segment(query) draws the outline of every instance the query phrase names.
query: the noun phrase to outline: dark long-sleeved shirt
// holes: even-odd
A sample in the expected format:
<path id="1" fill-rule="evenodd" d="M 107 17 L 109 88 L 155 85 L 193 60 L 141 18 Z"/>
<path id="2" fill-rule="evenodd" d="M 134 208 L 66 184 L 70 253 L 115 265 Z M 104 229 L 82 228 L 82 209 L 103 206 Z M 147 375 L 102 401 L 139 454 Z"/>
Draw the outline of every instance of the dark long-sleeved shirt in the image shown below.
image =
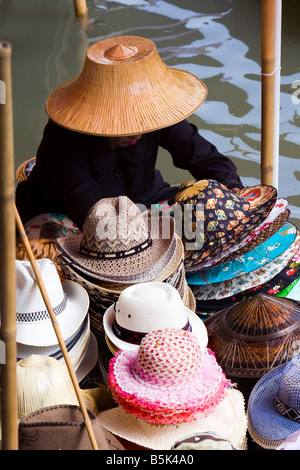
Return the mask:
<path id="1" fill-rule="evenodd" d="M 23 223 L 39 213 L 52 212 L 67 214 L 81 230 L 89 209 L 100 199 L 125 195 L 135 202 L 147 206 L 171 197 L 177 189 L 164 181 L 161 174 L 155 167 L 160 146 L 169 151 L 175 167 L 188 170 L 196 180 L 210 178 L 221 182 L 230 188 L 234 187 L 243 188 L 235 166 L 231 160 L 222 154 L 209 142 L 200 135 L 197 128 L 185 120 L 168 128 L 144 134 L 135 145 L 110 150 L 105 137 L 79 133 L 64 128 L 49 120 L 45 127 L 43 137 L 37 153 L 36 163 L 27 180 L 18 184 L 16 190 L 16 204 Z"/>

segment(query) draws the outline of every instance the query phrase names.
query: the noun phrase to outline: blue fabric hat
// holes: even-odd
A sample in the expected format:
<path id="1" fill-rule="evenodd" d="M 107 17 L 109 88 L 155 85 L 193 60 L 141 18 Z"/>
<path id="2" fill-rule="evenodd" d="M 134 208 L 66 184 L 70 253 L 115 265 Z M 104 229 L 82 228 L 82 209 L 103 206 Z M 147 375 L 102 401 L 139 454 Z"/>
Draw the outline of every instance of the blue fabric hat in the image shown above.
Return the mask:
<path id="1" fill-rule="evenodd" d="M 282 254 L 295 240 L 297 232 L 297 228 L 295 226 L 288 222 L 266 241 L 244 255 L 223 264 L 221 264 L 192 273 L 187 273 L 186 276 L 187 280 L 190 285 L 205 285 L 228 280 L 243 274 L 247 274 L 260 267 L 264 266 Z"/>
<path id="2" fill-rule="evenodd" d="M 264 448 L 269 449 L 274 449 L 280 445 L 286 438 L 294 432 L 300 430 L 300 355 L 296 355 L 293 359 L 283 366 L 278 367 L 265 374 L 256 384 L 252 390 L 249 398 L 248 407 L 248 431 L 254 441 Z"/>

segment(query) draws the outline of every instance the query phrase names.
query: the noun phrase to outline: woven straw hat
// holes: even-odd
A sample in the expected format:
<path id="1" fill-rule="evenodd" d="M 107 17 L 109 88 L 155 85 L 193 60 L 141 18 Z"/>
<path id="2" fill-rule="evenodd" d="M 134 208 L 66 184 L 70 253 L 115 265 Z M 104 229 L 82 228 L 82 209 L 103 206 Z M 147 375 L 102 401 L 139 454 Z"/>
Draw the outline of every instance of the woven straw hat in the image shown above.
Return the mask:
<path id="1" fill-rule="evenodd" d="M 152 268 L 148 280 L 155 278 L 171 260 L 163 257 L 171 246 L 174 238 L 174 220 L 168 216 L 145 219 L 137 206 L 126 196 L 112 198 L 103 198 L 91 207 L 85 220 L 82 233 L 69 237 L 57 238 L 57 244 L 61 252 L 76 263 L 77 268 L 98 279 L 111 280 L 144 273 Z"/>
<path id="2" fill-rule="evenodd" d="M 272 369 L 257 382 L 250 393 L 248 405 L 248 418 L 249 424 L 248 429 L 250 434 L 254 441 L 264 448 L 269 449 L 275 449 L 290 435 L 295 432 L 300 430 L 300 389 L 299 385 L 300 377 L 300 355 L 298 354 L 286 364 Z"/>
<path id="3" fill-rule="evenodd" d="M 32 355 L 17 362 L 17 389 L 18 411 L 18 418 L 20 419 L 41 408 L 54 405 L 63 404 L 68 404 L 79 405 L 78 401 L 67 367 L 57 360 L 51 357 L 36 355 Z"/>
<path id="4" fill-rule="evenodd" d="M 208 345 L 214 352 L 218 362 L 227 376 L 238 377 L 259 378 L 273 368 L 286 363 L 295 355 L 300 353 L 300 308 L 298 303 L 292 300 L 265 295 L 257 295 L 209 317 L 205 322 L 209 338 Z"/>
<path id="5" fill-rule="evenodd" d="M 150 332 L 166 328 L 176 328 L 192 332 L 199 340 L 201 346 L 206 347 L 208 340 L 206 329 L 201 319 L 192 311 L 186 308 L 177 290 L 171 285 L 161 282 L 149 282 L 131 286 L 122 291 L 116 303 L 107 309 L 103 317 L 104 330 L 110 341 L 119 349 L 134 350 L 138 349 L 142 339 Z"/>
<path id="6" fill-rule="evenodd" d="M 15 260 L 16 272 L 16 298 L 17 328 L 16 339 L 18 343 L 34 346 L 50 346 L 57 345 L 57 338 L 48 312 L 38 285 L 30 261 Z M 36 260 L 41 277 L 43 281 L 52 307 L 55 314 L 64 340 L 70 338 L 79 328 L 84 321 L 88 312 L 89 300 L 87 293 L 83 287 L 72 281 L 68 280 L 61 282 L 55 266 L 48 258 L 45 258 Z"/>
<path id="7" fill-rule="evenodd" d="M 247 419 L 243 394 L 238 389 L 225 388 L 223 399 L 212 409 L 210 413 L 202 412 L 195 414 L 195 419 L 190 422 L 165 425 L 153 425 L 142 420 L 127 412 L 120 406 L 99 413 L 98 418 L 102 426 L 116 435 L 130 442 L 148 449 L 161 450 L 170 450 L 176 441 L 192 434 L 209 431 L 217 433 L 225 439 L 229 440 L 237 450 L 246 450 L 247 446 L 247 439 L 246 435 L 247 427 Z"/>
<path id="8" fill-rule="evenodd" d="M 109 366 L 108 382 L 114 398 L 126 411 L 151 423 L 160 424 L 168 424 L 184 422 L 188 422 L 194 419 L 193 413 L 206 410 L 208 413 L 223 397 L 225 388 L 229 383 L 210 350 L 200 347 L 198 338 L 190 332 L 171 328 L 158 330 L 148 333 L 142 340 L 138 350 L 119 350 L 111 360 Z"/>
<path id="9" fill-rule="evenodd" d="M 81 74 L 76 78 L 68 81 L 57 88 L 51 93 L 46 102 L 46 110 L 50 118 L 59 125 L 75 131 L 91 134 L 111 136 L 130 135 L 143 133 L 169 126 L 183 120 L 194 112 L 206 98 L 207 90 L 203 82 L 190 73 L 185 71 L 170 68 L 162 61 L 153 42 L 148 39 L 132 36 L 121 36 L 105 39 L 94 44 L 88 49 L 84 65 Z"/>
<path id="10" fill-rule="evenodd" d="M 92 445 L 83 417 L 80 407 L 75 405 L 61 404 L 40 409 L 23 418 L 19 424 L 19 450 L 92 450 Z M 105 429 L 100 424 L 95 413 L 87 409 L 88 416 L 99 450 L 124 450 L 118 439 Z"/>
<path id="11" fill-rule="evenodd" d="M 185 248 L 185 267 L 187 272 L 203 262 L 213 258 L 230 247 L 240 242 L 266 219 L 277 201 L 277 191 L 273 186 L 259 185 L 240 190 L 238 194 L 234 193 L 223 184 L 214 180 L 184 181 L 172 200 L 173 208 L 176 214 L 176 205 L 179 205 L 182 225 L 182 237 Z M 193 234 L 198 236 L 193 239 Z"/>

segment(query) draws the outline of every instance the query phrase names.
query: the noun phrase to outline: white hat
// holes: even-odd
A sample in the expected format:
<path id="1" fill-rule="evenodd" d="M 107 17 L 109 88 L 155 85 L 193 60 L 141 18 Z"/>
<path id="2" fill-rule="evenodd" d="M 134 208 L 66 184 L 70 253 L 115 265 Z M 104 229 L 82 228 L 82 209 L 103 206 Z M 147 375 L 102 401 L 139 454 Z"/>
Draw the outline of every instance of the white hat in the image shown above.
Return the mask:
<path id="1" fill-rule="evenodd" d="M 153 425 L 133 415 L 128 413 L 120 406 L 100 412 L 97 416 L 102 426 L 113 434 L 126 440 L 148 449 L 161 450 L 170 450 L 176 441 L 192 434 L 209 431 L 218 433 L 225 439 L 229 440 L 234 447 L 238 450 L 246 450 L 247 446 L 247 416 L 245 410 L 245 403 L 243 394 L 239 390 L 228 388 L 224 397 L 214 408 L 210 413 L 202 412 L 195 414 L 195 420 L 190 422 L 164 425 Z"/>
<path id="2" fill-rule="evenodd" d="M 106 336 L 118 349 L 134 350 L 138 349 L 141 339 L 147 334 L 153 331 L 161 329 L 170 328 L 185 329 L 192 332 L 199 340 L 201 346 L 206 347 L 208 342 L 207 330 L 202 320 L 191 310 L 186 307 L 183 302 L 177 289 L 169 284 L 162 282 L 148 282 L 133 285 L 123 290 L 120 295 L 118 301 L 107 309 L 103 317 L 103 323 Z"/>
<path id="3" fill-rule="evenodd" d="M 27 344 L 34 346 L 49 346 L 57 344 L 57 338 L 47 309 L 41 293 L 32 267 L 29 261 L 15 260 L 16 272 L 16 298 L 17 326 L 16 339 L 18 343 Z M 80 285 L 74 282 L 68 280 L 61 282 L 55 266 L 51 260 L 46 258 L 36 260 L 41 277 L 61 331 L 62 336 L 64 340 L 70 338 L 77 330 L 87 315 L 89 304 L 89 298 L 85 289 Z"/>

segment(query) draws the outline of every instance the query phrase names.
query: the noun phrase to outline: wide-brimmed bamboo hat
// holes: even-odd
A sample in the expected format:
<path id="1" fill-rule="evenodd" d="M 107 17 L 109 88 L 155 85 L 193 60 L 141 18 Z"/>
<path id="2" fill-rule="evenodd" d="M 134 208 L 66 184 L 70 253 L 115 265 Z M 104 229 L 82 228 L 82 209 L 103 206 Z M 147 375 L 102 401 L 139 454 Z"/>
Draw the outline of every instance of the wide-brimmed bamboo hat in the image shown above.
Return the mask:
<path id="1" fill-rule="evenodd" d="M 206 99 L 207 89 L 203 82 L 191 73 L 168 67 L 160 57 L 155 45 L 151 40 L 135 36 L 120 36 L 103 40 L 94 44 L 88 49 L 82 71 L 78 77 L 70 80 L 56 88 L 49 96 L 46 103 L 46 110 L 50 118 L 59 125 L 78 132 L 99 135 L 114 136 L 138 134 L 148 132 L 169 126 L 181 121 L 193 113 L 202 103 Z"/>

